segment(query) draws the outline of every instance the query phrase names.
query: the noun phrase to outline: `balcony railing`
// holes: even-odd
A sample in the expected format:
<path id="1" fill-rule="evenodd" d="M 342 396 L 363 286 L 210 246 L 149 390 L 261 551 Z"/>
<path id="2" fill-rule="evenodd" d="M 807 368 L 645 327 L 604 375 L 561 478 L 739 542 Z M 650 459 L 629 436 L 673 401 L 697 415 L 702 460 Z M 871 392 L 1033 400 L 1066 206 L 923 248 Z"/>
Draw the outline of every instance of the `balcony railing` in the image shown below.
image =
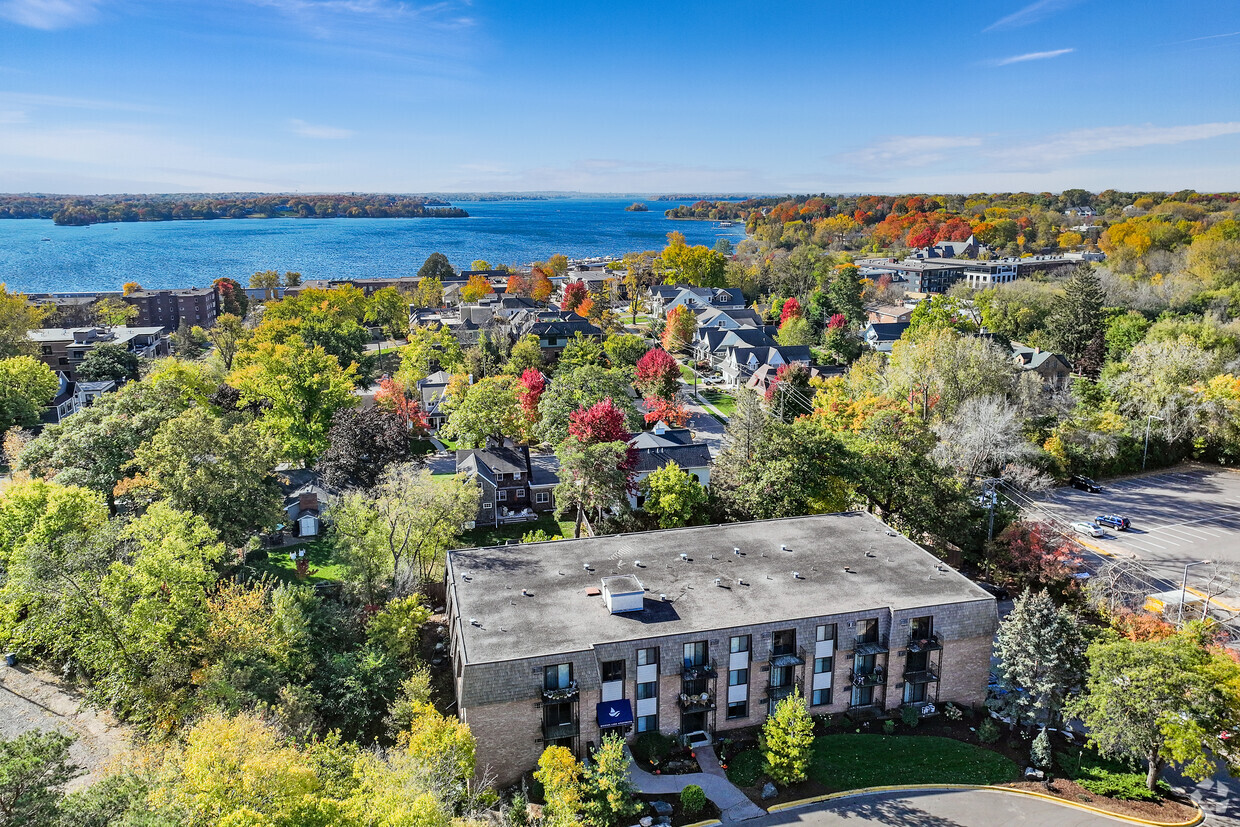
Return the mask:
<path id="1" fill-rule="evenodd" d="M 575 718 L 571 721 L 558 723 L 544 723 L 542 729 L 544 741 L 552 741 L 576 736 L 579 732 L 579 720 Z"/>
<path id="2" fill-rule="evenodd" d="M 879 667 L 869 670 L 850 670 L 850 680 L 853 685 L 859 687 L 876 686 L 885 684 L 886 680 L 886 672 Z"/>
<path id="3" fill-rule="evenodd" d="M 692 712 L 707 711 L 715 708 L 715 700 L 713 694 L 709 692 L 704 692 L 691 694 L 682 692 L 679 696 L 678 702 L 680 707 L 683 712 Z"/>
<path id="4" fill-rule="evenodd" d="M 542 695 L 543 700 L 549 702 L 557 702 L 575 699 L 579 693 L 578 683 L 574 680 L 569 682 L 567 686 L 563 687 L 543 690 Z"/>
<path id="5" fill-rule="evenodd" d="M 874 655 L 888 652 L 888 640 L 885 635 L 872 638 L 856 638 L 854 647 L 856 655 L 860 656 L 869 655 Z"/>
<path id="6" fill-rule="evenodd" d="M 793 694 L 796 689 L 798 684 L 795 682 L 791 684 L 785 684 L 777 686 L 768 686 L 768 696 L 771 703 L 776 703 Z"/>
<path id="7" fill-rule="evenodd" d="M 682 682 L 688 682 L 713 678 L 717 675 L 714 662 L 691 666 L 685 665 L 682 671 Z"/>
<path id="8" fill-rule="evenodd" d="M 773 667 L 784 667 L 805 665 L 805 647 L 801 647 L 796 649 L 773 650 L 771 655 L 770 662 Z"/>
<path id="9" fill-rule="evenodd" d="M 933 668 L 929 666 L 923 669 L 906 669 L 903 674 L 904 680 L 910 683 L 926 683 L 937 682 L 939 678 L 938 674 Z"/>
<path id="10" fill-rule="evenodd" d="M 908 652 L 915 653 L 933 651 L 942 649 L 942 642 L 939 635 L 932 633 L 928 635 L 916 633 L 910 635 L 907 646 Z"/>

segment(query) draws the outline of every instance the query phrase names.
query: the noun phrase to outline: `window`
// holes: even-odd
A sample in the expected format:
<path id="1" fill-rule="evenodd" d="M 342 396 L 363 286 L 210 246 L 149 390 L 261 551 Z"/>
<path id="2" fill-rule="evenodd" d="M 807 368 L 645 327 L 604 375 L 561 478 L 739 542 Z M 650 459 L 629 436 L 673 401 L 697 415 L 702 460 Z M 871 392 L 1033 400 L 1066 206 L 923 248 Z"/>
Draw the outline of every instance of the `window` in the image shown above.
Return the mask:
<path id="1" fill-rule="evenodd" d="M 929 639 L 932 634 L 932 616 L 913 617 L 910 622 L 910 638 L 917 640 L 922 640 Z"/>
<path id="2" fill-rule="evenodd" d="M 549 502 L 549 493 L 540 491 L 535 493 L 535 502 L 540 504 L 544 504 Z"/>
<path id="3" fill-rule="evenodd" d="M 639 716 L 636 720 L 636 730 L 638 733 L 657 730 L 657 715 L 650 715 L 648 716 Z"/>
<path id="4" fill-rule="evenodd" d="M 772 652 L 773 656 L 792 655 L 796 653 L 796 635 L 795 630 L 784 630 L 775 632 L 773 637 Z"/>
<path id="5" fill-rule="evenodd" d="M 45 345 L 41 347 L 41 351 L 43 355 L 51 355 L 53 351 L 50 346 Z"/>
<path id="6" fill-rule="evenodd" d="M 823 641 L 835 639 L 836 633 L 836 624 L 817 625 L 816 634 L 816 641 Z"/>
<path id="7" fill-rule="evenodd" d="M 857 641 L 863 643 L 873 643 L 878 642 L 878 624 L 877 619 L 857 620 L 856 629 L 856 633 Z"/>
<path id="8" fill-rule="evenodd" d="M 68 358 L 64 357 L 59 357 L 58 360 L 58 364 L 61 365 L 67 365 L 69 361 Z"/>
<path id="9" fill-rule="evenodd" d="M 643 648 L 637 650 L 637 666 L 657 665 L 659 661 L 658 654 L 659 651 L 657 647 Z"/>
<path id="10" fill-rule="evenodd" d="M 707 641 L 698 641 L 684 644 L 683 649 L 683 663 L 685 667 L 701 666 L 706 664 L 707 660 Z"/>
<path id="11" fill-rule="evenodd" d="M 751 636 L 747 635 L 730 637 L 730 652 L 734 654 L 737 653 L 749 652 L 750 648 Z"/>
<path id="12" fill-rule="evenodd" d="M 736 686 L 747 685 L 749 681 L 749 669 L 738 669 L 729 671 L 728 686 Z"/>
<path id="13" fill-rule="evenodd" d="M 601 663 L 601 682 L 623 681 L 625 676 L 625 660 L 614 660 Z"/>
<path id="14" fill-rule="evenodd" d="M 497 491 L 497 501 L 502 502 L 507 501 L 507 491 L 501 489 Z"/>
<path id="15" fill-rule="evenodd" d="M 483 502 L 481 507 L 485 510 L 488 510 L 492 508 L 492 503 L 488 502 Z"/>
<path id="16" fill-rule="evenodd" d="M 817 706 L 828 705 L 832 703 L 832 688 L 814 690 L 812 696 L 812 705 Z"/>
<path id="17" fill-rule="evenodd" d="M 747 706 L 747 701 L 740 701 L 727 704 L 727 719 L 735 719 L 748 717 Z"/>
<path id="18" fill-rule="evenodd" d="M 829 657 L 821 657 L 814 660 L 814 674 L 829 673 L 833 672 L 833 658 Z"/>
<path id="19" fill-rule="evenodd" d="M 567 663 L 548 666 L 544 666 L 544 690 L 550 690 L 563 689 L 568 688 L 571 683 L 572 677 L 572 663 Z"/>
<path id="20" fill-rule="evenodd" d="M 772 688 L 781 688 L 793 685 L 793 667 L 787 666 L 785 667 L 772 667 L 770 674 L 770 684 Z"/>
<path id="21" fill-rule="evenodd" d="M 657 682 L 653 681 L 649 682 L 639 683 L 636 686 L 636 696 L 637 700 L 645 700 L 657 697 Z"/>
<path id="22" fill-rule="evenodd" d="M 927 699 L 927 692 L 928 684 L 924 683 L 914 683 L 910 682 L 905 684 L 904 697 L 904 703 L 924 703 Z"/>
<path id="23" fill-rule="evenodd" d="M 521 472 L 517 471 L 519 472 L 513 472 L 512 477 L 513 480 L 520 480 L 521 478 Z"/>

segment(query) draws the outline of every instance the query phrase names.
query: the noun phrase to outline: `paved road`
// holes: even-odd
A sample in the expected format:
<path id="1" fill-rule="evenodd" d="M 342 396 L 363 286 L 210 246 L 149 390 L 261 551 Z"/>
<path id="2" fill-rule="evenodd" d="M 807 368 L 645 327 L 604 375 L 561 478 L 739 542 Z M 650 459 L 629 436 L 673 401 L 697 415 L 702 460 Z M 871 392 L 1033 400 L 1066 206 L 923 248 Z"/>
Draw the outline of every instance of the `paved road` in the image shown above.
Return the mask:
<path id="1" fill-rule="evenodd" d="M 725 426 L 702 407 L 692 395 L 692 383 L 685 383 L 682 378 L 681 383 L 686 406 L 692 414 L 688 425 L 696 436 L 697 440 L 708 445 L 712 457 L 717 456 L 724 446 L 725 434 Z"/>
<path id="2" fill-rule="evenodd" d="M 803 827 L 864 827 L 869 824 L 890 827 L 1003 827 L 1007 825 L 1028 825 L 1034 827 L 1114 827 L 1118 822 L 1114 819 L 1031 797 L 983 790 L 946 790 L 942 791 L 880 793 L 846 798 L 772 814 L 745 822 L 754 827 L 773 827 L 777 825 L 797 825 Z"/>

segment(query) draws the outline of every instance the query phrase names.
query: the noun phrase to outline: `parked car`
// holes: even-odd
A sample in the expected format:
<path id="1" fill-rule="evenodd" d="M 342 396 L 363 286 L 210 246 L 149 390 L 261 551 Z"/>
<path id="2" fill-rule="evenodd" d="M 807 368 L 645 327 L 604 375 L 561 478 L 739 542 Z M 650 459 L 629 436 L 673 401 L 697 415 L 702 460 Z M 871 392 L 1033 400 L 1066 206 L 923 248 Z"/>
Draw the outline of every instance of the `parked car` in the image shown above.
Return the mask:
<path id="1" fill-rule="evenodd" d="M 1102 488 L 1098 483 L 1091 478 L 1079 475 L 1074 475 L 1069 479 L 1069 484 L 1074 488 L 1092 493 L 1096 493 L 1101 492 Z"/>
<path id="2" fill-rule="evenodd" d="M 999 600 L 1007 600 L 1010 596 L 1009 592 L 1005 589 L 986 582 L 978 581 L 976 584 L 986 592 L 994 596 Z"/>
<path id="3" fill-rule="evenodd" d="M 1072 529 L 1077 532 L 1095 538 L 1104 537 L 1106 533 L 1103 529 L 1091 523 L 1081 522 L 1072 523 Z"/>
<path id="4" fill-rule="evenodd" d="M 1117 530 L 1127 530 L 1132 526 L 1129 518 L 1116 515 L 1102 515 L 1095 518 L 1094 522 L 1098 525 L 1108 527 Z"/>

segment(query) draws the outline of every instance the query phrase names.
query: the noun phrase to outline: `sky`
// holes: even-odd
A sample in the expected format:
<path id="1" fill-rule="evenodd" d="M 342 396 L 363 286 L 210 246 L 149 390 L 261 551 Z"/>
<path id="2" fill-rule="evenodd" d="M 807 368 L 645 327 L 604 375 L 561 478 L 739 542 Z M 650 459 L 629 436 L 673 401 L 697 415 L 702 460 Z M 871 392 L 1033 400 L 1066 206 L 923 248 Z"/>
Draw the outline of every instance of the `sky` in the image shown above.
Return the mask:
<path id="1" fill-rule="evenodd" d="M 0 0 L 0 192 L 454 192 L 563 190 L 608 193 L 857 193 L 1101 190 L 1240 190 L 1240 1 L 1226 0 L 957 0 L 953 3 L 882 0 L 606 2 L 526 0 Z"/>

